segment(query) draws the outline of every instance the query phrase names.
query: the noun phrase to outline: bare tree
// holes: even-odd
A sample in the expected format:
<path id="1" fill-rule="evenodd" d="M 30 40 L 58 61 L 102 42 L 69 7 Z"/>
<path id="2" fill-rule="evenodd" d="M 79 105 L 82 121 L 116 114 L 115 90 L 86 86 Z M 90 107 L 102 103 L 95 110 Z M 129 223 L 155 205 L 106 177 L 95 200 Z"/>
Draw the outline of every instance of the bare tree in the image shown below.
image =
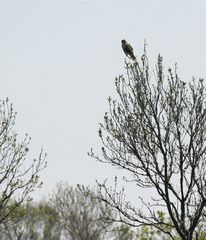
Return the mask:
<path id="1" fill-rule="evenodd" d="M 102 151 L 102 157 L 100 157 L 91 150 L 90 155 L 100 161 L 127 171 L 130 176 L 129 180 L 135 183 L 138 188 L 149 189 L 154 189 L 155 193 L 150 199 L 140 198 L 139 207 L 135 207 L 124 199 L 124 191 L 111 190 L 105 182 L 99 183 L 100 193 L 97 198 L 103 200 L 119 213 L 119 221 L 137 227 L 141 225 L 152 226 L 167 234 L 172 239 L 176 239 L 177 233 L 182 240 L 198 239 L 204 224 L 206 197 L 206 91 L 203 79 L 193 80 L 187 83 L 179 78 L 176 65 L 173 71 L 170 67 L 164 74 L 163 59 L 159 55 L 155 71 L 150 70 L 145 48 L 141 59 L 134 63 L 126 62 L 126 76 L 120 76 L 115 79 L 116 89 L 119 97 L 116 101 L 109 98 L 109 112 L 105 112 L 104 122 L 100 124 L 99 135 L 103 144 Z M 166 212 L 168 217 L 161 218 L 161 211 Z"/>
<path id="2" fill-rule="evenodd" d="M 13 128 L 15 124 L 16 114 L 13 109 L 12 105 L 9 102 L 7 98 L 5 101 L 0 101 L 0 223 L 1 223 L 8 219 L 9 215 L 17 207 L 26 199 L 28 199 L 29 195 L 36 187 L 40 187 L 42 183 L 39 180 L 38 174 L 45 166 L 45 156 L 42 149 L 37 159 L 30 161 L 26 158 L 29 151 L 29 147 L 30 139 L 28 135 L 20 142 L 16 133 Z"/>

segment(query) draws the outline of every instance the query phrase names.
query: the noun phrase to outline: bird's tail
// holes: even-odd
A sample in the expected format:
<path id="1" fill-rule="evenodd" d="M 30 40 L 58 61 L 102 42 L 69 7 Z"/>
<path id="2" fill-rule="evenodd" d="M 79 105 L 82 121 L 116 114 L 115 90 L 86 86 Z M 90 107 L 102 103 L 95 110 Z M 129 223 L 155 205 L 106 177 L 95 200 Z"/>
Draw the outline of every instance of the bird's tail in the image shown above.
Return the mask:
<path id="1" fill-rule="evenodd" d="M 136 58 L 134 54 L 132 53 L 131 57 L 133 61 L 136 61 Z"/>

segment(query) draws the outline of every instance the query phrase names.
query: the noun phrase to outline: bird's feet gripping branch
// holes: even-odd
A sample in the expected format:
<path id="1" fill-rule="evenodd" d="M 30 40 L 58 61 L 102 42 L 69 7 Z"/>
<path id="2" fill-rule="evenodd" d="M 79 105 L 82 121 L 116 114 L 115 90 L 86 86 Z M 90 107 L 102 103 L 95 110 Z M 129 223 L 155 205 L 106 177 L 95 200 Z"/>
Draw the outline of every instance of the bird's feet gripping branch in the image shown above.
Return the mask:
<path id="1" fill-rule="evenodd" d="M 128 56 L 134 61 L 136 61 L 136 58 L 133 52 L 133 48 L 132 47 L 127 41 L 123 39 L 122 41 L 121 39 L 122 47 L 122 48 L 124 52 L 126 55 L 127 56 Z"/>

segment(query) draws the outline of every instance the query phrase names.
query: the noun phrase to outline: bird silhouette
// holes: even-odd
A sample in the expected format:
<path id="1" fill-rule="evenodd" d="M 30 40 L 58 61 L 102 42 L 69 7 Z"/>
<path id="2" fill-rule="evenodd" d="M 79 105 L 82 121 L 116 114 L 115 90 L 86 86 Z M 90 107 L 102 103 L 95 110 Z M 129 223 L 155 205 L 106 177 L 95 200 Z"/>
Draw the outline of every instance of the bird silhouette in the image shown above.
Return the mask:
<path id="1" fill-rule="evenodd" d="M 123 39 L 122 41 L 121 39 L 122 47 L 123 50 L 126 55 L 127 56 L 128 56 L 133 60 L 134 60 L 135 62 L 136 58 L 134 55 L 132 46 L 125 40 Z"/>

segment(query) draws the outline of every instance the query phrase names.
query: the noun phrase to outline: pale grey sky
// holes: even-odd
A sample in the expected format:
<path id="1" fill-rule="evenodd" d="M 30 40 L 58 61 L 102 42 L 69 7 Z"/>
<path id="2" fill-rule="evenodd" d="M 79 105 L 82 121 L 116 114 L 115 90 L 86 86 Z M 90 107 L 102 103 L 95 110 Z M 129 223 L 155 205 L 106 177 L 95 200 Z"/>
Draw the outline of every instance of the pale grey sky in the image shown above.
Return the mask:
<path id="1" fill-rule="evenodd" d="M 21 134 L 28 133 L 32 137 L 31 150 L 32 157 L 36 156 L 42 145 L 48 154 L 48 167 L 41 173 L 44 183 L 43 188 L 34 193 L 35 199 L 50 192 L 58 181 L 62 180 L 72 184 L 80 183 L 94 185 L 96 179 L 108 178 L 112 180 L 118 173 L 114 168 L 99 163 L 87 156 L 87 152 L 93 145 L 94 149 L 100 145 L 97 133 L 99 123 L 103 118 L 104 112 L 108 110 L 107 103 L 107 97 L 115 94 L 114 80 L 116 75 L 124 73 L 124 55 L 120 45 L 121 39 L 125 38 L 131 43 L 137 56 L 142 54 L 144 39 L 148 41 L 148 55 L 153 65 L 159 52 L 165 58 L 165 69 L 177 62 L 180 76 L 186 80 L 191 80 L 192 76 L 206 77 L 206 27 L 206 1 L 156 0 L 117 1 L 93 0 L 76 1 L 64 0 L 22 0 L 6 1 L 0 0 L 0 77 L 1 81 L 0 94 L 1 98 L 8 97 L 14 105 L 14 109 L 18 112 L 16 131 Z"/>

